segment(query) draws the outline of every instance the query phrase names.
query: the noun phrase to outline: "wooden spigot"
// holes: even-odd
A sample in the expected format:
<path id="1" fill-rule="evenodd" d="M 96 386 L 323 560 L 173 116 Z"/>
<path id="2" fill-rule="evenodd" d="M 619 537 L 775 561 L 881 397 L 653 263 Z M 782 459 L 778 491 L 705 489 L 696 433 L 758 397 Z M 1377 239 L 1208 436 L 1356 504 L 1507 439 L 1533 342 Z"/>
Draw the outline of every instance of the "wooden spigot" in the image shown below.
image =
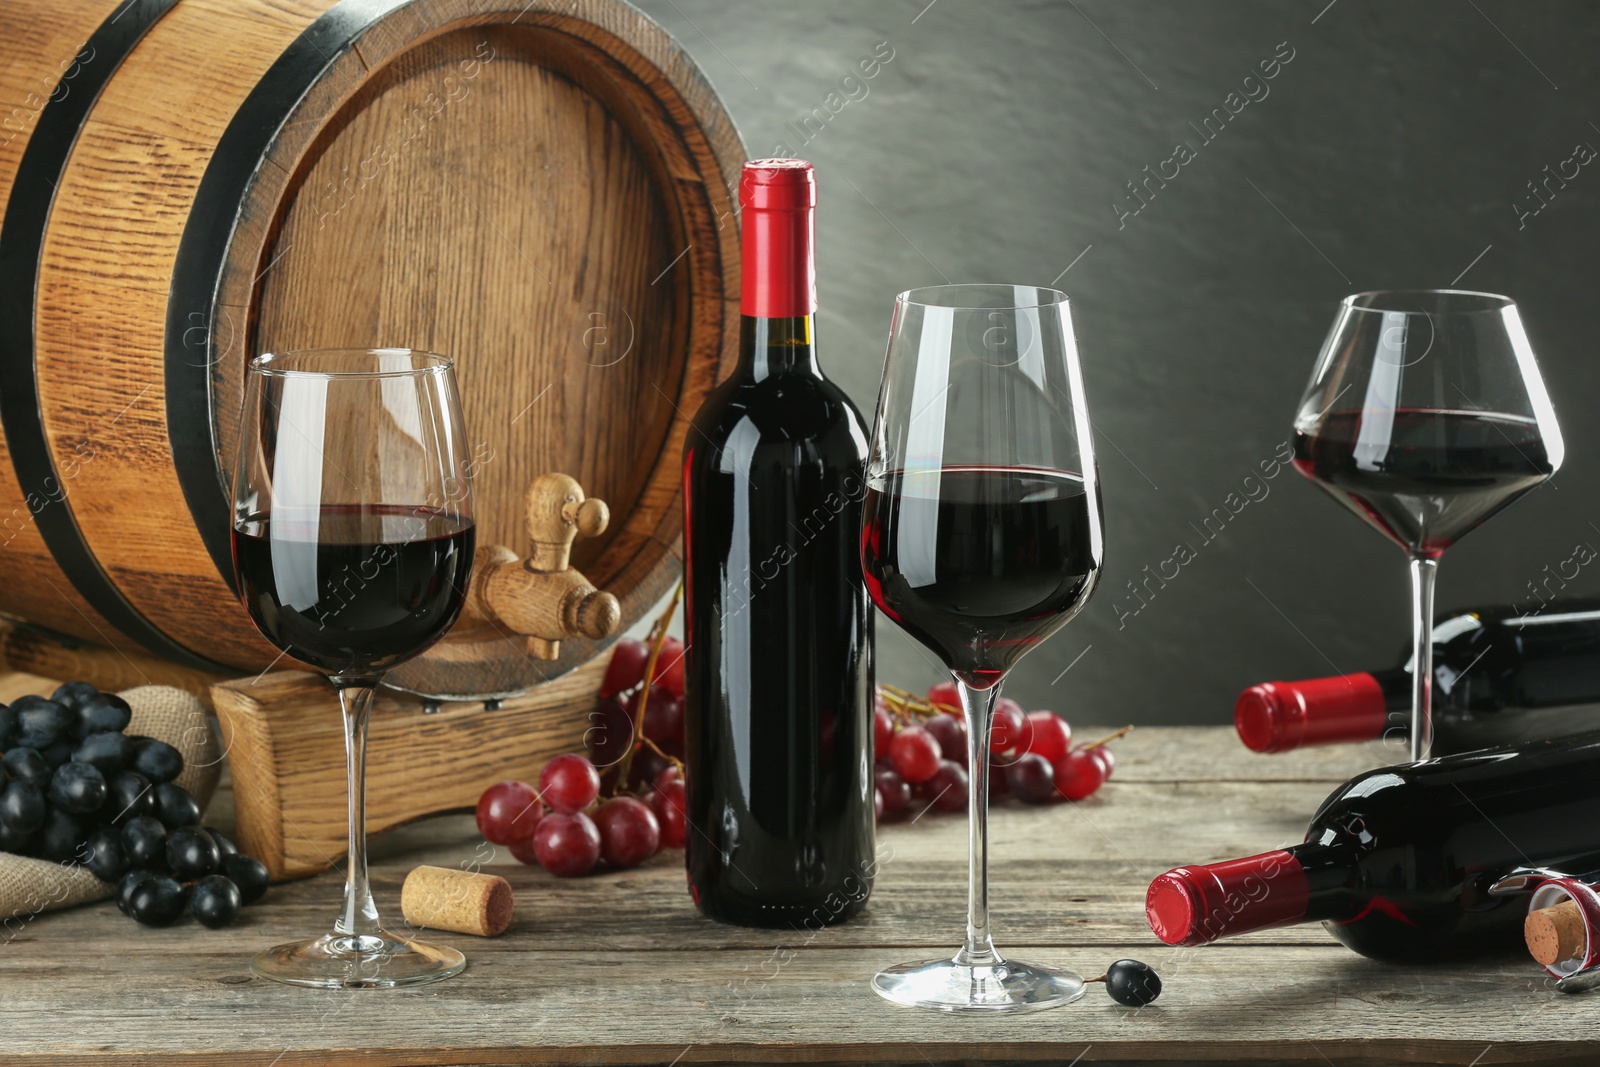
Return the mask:
<path id="1" fill-rule="evenodd" d="M 558 657 L 560 639 L 581 636 L 599 640 L 612 634 L 621 622 L 621 608 L 614 595 L 596 589 L 581 573 L 569 566 L 571 545 L 576 536 L 594 537 L 606 530 L 610 511 L 602 500 L 586 497 L 578 482 L 565 474 L 551 473 L 537 477 L 524 494 L 526 526 L 533 548 L 525 561 L 509 548 L 495 544 L 478 548 L 463 613 L 467 628 L 481 622 L 525 638 L 528 654 L 547 661 Z"/>

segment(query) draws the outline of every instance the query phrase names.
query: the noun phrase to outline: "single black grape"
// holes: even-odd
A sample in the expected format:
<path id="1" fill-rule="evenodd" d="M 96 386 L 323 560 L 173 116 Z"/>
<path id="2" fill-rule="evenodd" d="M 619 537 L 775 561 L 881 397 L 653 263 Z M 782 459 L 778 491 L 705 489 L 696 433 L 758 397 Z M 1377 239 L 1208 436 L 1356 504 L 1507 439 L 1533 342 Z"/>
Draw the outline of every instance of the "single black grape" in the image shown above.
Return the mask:
<path id="1" fill-rule="evenodd" d="M 98 811 L 104 803 L 107 793 L 107 784 L 104 776 L 99 769 L 87 763 L 67 762 L 56 768 L 51 780 L 48 795 L 52 804 L 72 814 L 85 815 Z"/>
<path id="2" fill-rule="evenodd" d="M 90 735 L 78 744 L 72 755 L 72 761 L 90 764 L 108 776 L 124 769 L 132 756 L 132 744 L 126 736 L 117 732 L 104 732 Z"/>
<path id="3" fill-rule="evenodd" d="M 240 853 L 222 857 L 222 871 L 239 889 L 243 903 L 247 905 L 252 904 L 259 900 L 268 888 L 269 873 L 265 865 L 258 859 Z"/>
<path id="4" fill-rule="evenodd" d="M 8 705 L 0 704 L 0 751 L 8 750 L 14 745 L 19 731 L 15 713 Z"/>
<path id="5" fill-rule="evenodd" d="M 132 768 L 142 774 L 152 782 L 157 784 L 170 782 L 180 775 L 183 768 L 183 759 L 181 754 L 174 746 L 155 739 L 145 739 L 135 743 Z"/>
<path id="6" fill-rule="evenodd" d="M 142 867 L 128 870 L 122 875 L 118 882 L 114 898 L 119 909 L 124 914 L 128 914 L 130 898 L 133 890 L 140 882 L 158 877 L 158 872 Z"/>
<path id="7" fill-rule="evenodd" d="M 195 880 L 215 873 L 220 869 L 221 855 L 215 843 L 208 833 L 197 826 L 184 826 L 171 831 L 166 842 L 166 856 L 168 865 L 176 876 L 185 880 Z"/>
<path id="8" fill-rule="evenodd" d="M 209 834 L 217 845 L 221 855 L 225 857 L 238 854 L 239 850 L 234 842 L 233 842 L 218 829 L 211 827 L 204 827 L 205 832 Z"/>
<path id="9" fill-rule="evenodd" d="M 96 877 L 108 882 L 117 880 L 128 868 L 128 862 L 122 844 L 120 831 L 117 827 L 107 826 L 94 831 L 88 838 L 87 846 L 80 860 Z"/>
<path id="10" fill-rule="evenodd" d="M 66 811 L 53 806 L 48 809 L 45 820 L 39 832 L 37 853 L 43 858 L 63 863 L 76 862 L 84 848 L 89 834 L 89 823 Z"/>
<path id="11" fill-rule="evenodd" d="M 137 815 L 155 815 L 156 804 L 153 788 L 147 779 L 136 772 L 124 770 L 111 775 L 107 781 L 108 788 L 107 799 L 101 814 L 119 826 Z"/>
<path id="12" fill-rule="evenodd" d="M 16 717 L 18 730 L 24 738 L 31 737 L 39 741 L 29 746 L 42 749 L 59 740 L 71 738 L 76 722 L 75 716 L 69 709 L 46 698 L 31 695 L 22 697 L 12 703 L 11 708 Z"/>
<path id="13" fill-rule="evenodd" d="M 76 708 L 76 732 L 81 738 L 101 733 L 123 731 L 131 720 L 131 710 L 127 702 L 112 694 L 98 694 L 84 702 Z"/>
<path id="14" fill-rule="evenodd" d="M 14 780 L 30 782 L 42 789 L 48 787 L 52 774 L 52 769 L 42 754 L 38 750 L 25 746 L 18 746 L 8 750 L 0 761 L 9 777 Z"/>
<path id="15" fill-rule="evenodd" d="M 128 914 L 143 925 L 162 926 L 169 924 L 179 916 L 187 903 L 188 893 L 184 886 L 171 877 L 157 876 L 142 881 L 133 887 L 128 896 Z"/>
<path id="16" fill-rule="evenodd" d="M 37 786 L 28 781 L 16 780 L 7 784 L 0 796 L 0 821 L 19 834 L 28 834 L 39 829 L 43 824 L 47 811 L 44 794 Z"/>
<path id="17" fill-rule="evenodd" d="M 91 684 L 81 681 L 72 681 L 61 684 L 53 693 L 50 698 L 54 702 L 75 710 L 87 699 L 98 695 L 99 691 Z"/>
<path id="18" fill-rule="evenodd" d="M 39 835 L 37 831 L 26 833 L 12 830 L 5 822 L 0 821 L 0 851 L 20 855 L 31 855 L 35 853 Z"/>
<path id="19" fill-rule="evenodd" d="M 160 782 L 153 787 L 156 805 L 156 814 L 169 829 L 198 825 L 201 815 L 199 805 L 187 791 L 171 782 Z"/>
<path id="20" fill-rule="evenodd" d="M 166 855 L 167 828 L 159 819 L 151 815 L 140 815 L 129 819 L 121 828 L 122 840 L 127 859 L 132 866 L 165 869 Z"/>
<path id="21" fill-rule="evenodd" d="M 1149 965 L 1135 960 L 1124 959 L 1115 962 L 1106 970 L 1105 983 L 1108 994 L 1119 1003 L 1134 1007 L 1141 1007 L 1154 1001 L 1161 994 L 1161 979 Z"/>
<path id="22" fill-rule="evenodd" d="M 191 909 L 194 916 L 203 925 L 213 930 L 223 927 L 234 921 L 242 905 L 241 890 L 226 876 L 213 874 L 200 879 L 192 890 Z"/>

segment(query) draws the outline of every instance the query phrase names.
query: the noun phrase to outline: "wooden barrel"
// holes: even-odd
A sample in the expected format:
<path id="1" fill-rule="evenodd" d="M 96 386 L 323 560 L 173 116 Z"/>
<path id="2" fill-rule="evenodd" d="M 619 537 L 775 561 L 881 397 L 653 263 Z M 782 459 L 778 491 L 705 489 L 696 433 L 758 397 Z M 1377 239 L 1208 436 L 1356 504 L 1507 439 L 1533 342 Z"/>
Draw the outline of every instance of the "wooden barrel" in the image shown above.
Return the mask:
<path id="1" fill-rule="evenodd" d="M 278 656 L 253 629 L 232 588 L 229 493 L 245 362 L 259 352 L 311 346 L 417 347 L 455 355 L 475 454 L 479 541 L 526 549 L 521 496 L 533 475 L 561 470 L 612 507 L 610 530 L 575 549 L 573 564 L 622 601 L 624 625 L 635 621 L 676 579 L 681 520 L 679 464 L 688 418 L 733 356 L 737 329 L 737 225 L 730 191 L 745 153 L 704 77 L 665 32 L 621 0 L 11 0 L 0 8 L 0 317 L 0 613 L 93 642 L 148 649 L 197 667 L 261 670 Z M 592 644 L 570 641 L 551 674 L 595 655 Z"/>

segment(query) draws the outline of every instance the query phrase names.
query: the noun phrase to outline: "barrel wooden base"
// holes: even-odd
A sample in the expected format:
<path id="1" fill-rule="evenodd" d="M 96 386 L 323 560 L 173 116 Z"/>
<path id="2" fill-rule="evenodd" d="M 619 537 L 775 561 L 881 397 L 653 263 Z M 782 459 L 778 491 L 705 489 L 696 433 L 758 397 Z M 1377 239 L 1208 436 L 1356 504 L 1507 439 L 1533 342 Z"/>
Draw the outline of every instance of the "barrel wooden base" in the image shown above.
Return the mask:
<path id="1" fill-rule="evenodd" d="M 385 691 L 374 704 L 369 730 L 367 764 L 367 826 L 370 835 L 435 813 L 472 808 L 485 787 L 506 778 L 535 781 L 544 762 L 559 753 L 580 751 L 608 658 L 600 658 L 505 702 L 476 701 L 435 704 Z M 221 683 L 211 690 L 234 783 L 239 846 L 265 863 L 276 880 L 302 877 L 330 868 L 347 853 L 346 777 L 342 722 L 335 691 L 321 676 L 292 670 Z"/>
<path id="2" fill-rule="evenodd" d="M 51 678 L 89 682 L 103 691 L 112 692 L 147 684 L 172 686 L 193 693 L 209 708 L 211 704 L 211 686 L 226 679 L 222 676 L 187 667 L 136 649 L 124 651 L 82 642 L 70 643 L 25 627 L 17 627 L 0 619 L 0 662 L 6 669 Z"/>

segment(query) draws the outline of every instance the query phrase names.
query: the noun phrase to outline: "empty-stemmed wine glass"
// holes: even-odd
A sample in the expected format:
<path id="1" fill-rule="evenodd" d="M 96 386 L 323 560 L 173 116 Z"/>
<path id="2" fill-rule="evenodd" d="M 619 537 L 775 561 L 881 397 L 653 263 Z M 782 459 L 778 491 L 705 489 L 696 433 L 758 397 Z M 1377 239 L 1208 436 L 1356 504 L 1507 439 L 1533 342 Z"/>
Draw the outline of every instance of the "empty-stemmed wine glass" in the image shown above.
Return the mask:
<path id="1" fill-rule="evenodd" d="M 469 461 L 452 362 L 443 356 L 403 349 L 351 350 L 299 350 L 261 356 L 250 363 L 234 488 L 233 559 L 241 599 L 260 631 L 283 652 L 326 673 L 337 689 L 344 719 L 348 777 L 349 845 L 343 912 L 328 935 L 267 949 L 252 960 L 253 973 L 277 981 L 320 987 L 388 987 L 436 980 L 458 973 L 466 963 L 459 951 L 403 938 L 382 929 L 367 881 L 364 799 L 366 733 L 373 695 L 386 670 L 424 651 L 453 624 L 463 604 L 475 544 Z"/>
<path id="2" fill-rule="evenodd" d="M 862 538 L 863 565 L 870 594 L 887 615 L 940 658 L 956 680 L 968 725 L 969 809 L 968 917 L 965 942 L 953 957 L 889 968 L 873 978 L 874 991 L 894 1002 L 947 1011 L 1003 1012 L 1037 1010 L 1071 1002 L 1083 994 L 1084 980 L 1073 972 L 1007 960 L 995 949 L 989 928 L 986 831 L 991 723 L 1002 680 L 1012 665 L 1081 610 L 1096 583 L 1103 557 L 1102 515 L 1087 412 L 1067 298 L 1053 289 L 1006 285 L 944 285 L 905 292 L 896 301 L 869 465 Z"/>
<path id="3" fill-rule="evenodd" d="M 1306 389 L 1294 425 L 1295 468 L 1407 552 L 1410 558 L 1413 609 L 1412 702 L 1407 729 L 1412 760 L 1427 758 L 1431 744 L 1431 642 L 1436 561 L 1450 545 L 1553 475 L 1565 454 L 1560 430 L 1515 303 L 1505 296 L 1454 290 L 1405 290 L 1358 293 L 1343 300 Z"/>

